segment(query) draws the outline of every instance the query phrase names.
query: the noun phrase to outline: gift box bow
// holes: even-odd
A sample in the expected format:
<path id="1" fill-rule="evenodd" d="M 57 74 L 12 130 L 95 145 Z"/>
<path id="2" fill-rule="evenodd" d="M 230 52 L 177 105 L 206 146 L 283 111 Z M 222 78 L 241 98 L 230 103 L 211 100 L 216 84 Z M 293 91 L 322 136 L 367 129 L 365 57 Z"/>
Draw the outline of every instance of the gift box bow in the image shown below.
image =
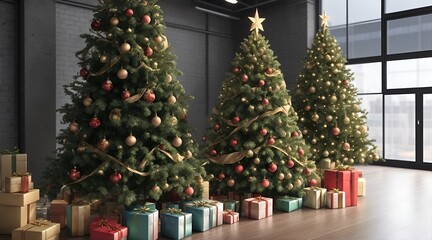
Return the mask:
<path id="1" fill-rule="evenodd" d="M 224 212 L 224 216 L 230 216 L 228 215 L 235 216 L 235 212 L 231 210 L 225 210 Z"/>
<path id="2" fill-rule="evenodd" d="M 334 170 L 343 171 L 347 171 L 349 170 L 350 171 L 354 169 L 350 166 L 348 165 L 339 165 L 335 167 Z"/>
<path id="3" fill-rule="evenodd" d="M 138 207 L 131 210 L 137 214 L 141 213 L 152 212 L 153 210 L 145 206 L 143 207 Z"/>
<path id="4" fill-rule="evenodd" d="M 217 206 L 217 202 L 211 201 L 195 201 L 194 200 L 193 205 L 197 207 L 212 206 Z"/>
<path id="5" fill-rule="evenodd" d="M 108 229 L 110 231 L 118 231 L 120 230 L 119 226 L 121 225 L 117 224 L 112 224 L 109 219 L 103 218 L 98 221 L 98 226 Z"/>
<path id="6" fill-rule="evenodd" d="M 19 152 L 19 148 L 17 147 L 12 148 L 11 150 L 7 149 L 1 151 L 0 154 L 18 154 Z"/>
<path id="7" fill-rule="evenodd" d="M 39 218 L 41 219 L 36 219 L 34 222 L 30 223 L 31 225 L 38 226 L 49 225 L 51 222 L 52 224 L 52 222 L 45 219 L 43 219 Z"/>
<path id="8" fill-rule="evenodd" d="M 184 215 L 184 214 L 180 209 L 174 208 L 169 208 L 167 209 L 163 212 L 173 214 Z"/>
<path id="9" fill-rule="evenodd" d="M 333 188 L 333 192 L 335 193 L 339 193 L 339 189 L 337 188 Z"/>

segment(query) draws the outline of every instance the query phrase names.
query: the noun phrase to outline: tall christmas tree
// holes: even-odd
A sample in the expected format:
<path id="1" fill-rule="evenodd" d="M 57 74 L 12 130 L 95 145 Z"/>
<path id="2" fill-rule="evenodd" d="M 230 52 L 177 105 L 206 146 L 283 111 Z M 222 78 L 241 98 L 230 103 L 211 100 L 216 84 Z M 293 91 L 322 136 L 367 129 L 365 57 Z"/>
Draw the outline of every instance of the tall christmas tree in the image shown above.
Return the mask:
<path id="1" fill-rule="evenodd" d="M 157 200 L 164 196 L 174 193 L 183 198 L 200 194 L 202 178 L 206 176 L 204 168 L 196 156 L 198 147 L 191 137 L 187 122 L 187 100 L 191 99 L 177 79 L 180 73 L 176 66 L 176 58 L 170 50 L 167 39 L 164 34 L 166 26 L 163 20 L 163 13 L 156 0 L 99 0 L 91 25 L 91 33 L 80 35 L 86 41 L 86 47 L 77 53 L 81 70 L 73 82 L 65 87 L 65 93 L 71 97 L 71 103 L 63 106 L 58 111 L 63 114 L 63 123 L 69 125 L 58 134 L 58 142 L 61 147 L 57 150 L 57 159 L 52 160 L 45 172 L 51 192 L 57 192 L 61 186 L 65 185 L 82 196 L 94 197 L 117 196 L 120 203 L 130 205 L 140 198 Z"/>
<path id="2" fill-rule="evenodd" d="M 205 148 L 203 150 L 210 161 L 207 171 L 213 173 L 214 177 L 211 183 L 218 189 L 224 191 L 256 192 L 265 195 L 287 194 L 300 195 L 303 187 L 309 182 L 315 184 L 315 166 L 313 162 L 307 160 L 309 149 L 305 142 L 297 125 L 297 116 L 295 111 L 292 107 L 290 97 L 287 91 L 280 65 L 267 40 L 258 32 L 263 29 L 262 23 L 265 18 L 260 18 L 257 10 L 254 18 L 250 17 L 252 24 L 251 29 L 252 33 L 241 43 L 240 52 L 236 54 L 232 62 L 233 70 L 228 73 L 221 90 L 218 101 L 209 118 L 211 128 L 206 136 Z"/>
<path id="3" fill-rule="evenodd" d="M 325 162 L 348 165 L 369 163 L 379 159 L 373 140 L 368 140 L 367 114 L 365 110 L 360 108 L 361 100 L 357 95 L 357 90 L 352 83 L 354 79 L 353 74 L 345 65 L 346 60 L 338 43 L 327 27 L 328 16 L 325 14 L 321 16 L 322 24 L 313 41 L 312 47 L 308 49 L 304 67 L 297 81 L 297 87 L 293 101 L 294 106 L 298 113 L 299 119 L 299 125 L 307 142 L 311 146 L 312 158 L 318 166 Z"/>

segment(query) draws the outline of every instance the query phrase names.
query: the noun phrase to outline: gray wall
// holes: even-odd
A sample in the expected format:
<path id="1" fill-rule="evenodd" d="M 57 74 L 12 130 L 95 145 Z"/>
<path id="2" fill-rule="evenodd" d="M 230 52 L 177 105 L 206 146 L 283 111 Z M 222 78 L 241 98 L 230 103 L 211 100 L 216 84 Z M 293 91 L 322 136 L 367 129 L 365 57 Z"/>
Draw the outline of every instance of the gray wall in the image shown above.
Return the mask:
<path id="1" fill-rule="evenodd" d="M 63 85 L 71 82 L 74 76 L 79 70 L 74 54 L 85 45 L 79 35 L 88 31 L 93 14 L 92 10 L 97 1 L 73 0 L 41 0 L 37 1 L 27 0 L 20 1 L 18 18 L 14 13 L 15 1 L 9 0 L 0 0 L 0 21 L 2 28 L 0 39 L 0 101 L 1 105 L 0 116 L 0 148 L 9 148 L 17 145 L 29 155 L 29 168 L 37 182 L 46 164 L 47 157 L 55 157 L 56 137 L 59 129 L 65 127 L 60 124 L 61 116 L 54 111 L 70 100 L 64 95 Z M 164 17 L 167 24 L 167 35 L 172 51 L 177 57 L 178 68 L 184 73 L 180 79 L 188 94 L 196 97 L 189 105 L 189 120 L 194 129 L 193 136 L 199 140 L 207 127 L 207 114 L 215 104 L 221 84 L 231 67 L 230 63 L 239 46 L 240 41 L 249 34 L 250 21 L 246 18 L 253 15 L 253 11 L 245 13 L 240 22 L 194 10 L 193 0 L 183 0 L 181 5 L 178 0 L 164 0 L 159 2 L 164 12 Z M 293 85 L 301 66 L 301 62 L 314 33 L 314 0 L 296 0 L 294 1 L 281 1 L 277 6 L 260 8 L 261 16 L 268 18 L 264 23 L 265 35 L 270 41 L 272 48 L 279 57 L 287 83 Z M 21 44 L 15 46 L 18 34 Z M 19 23 L 19 31 L 13 29 Z"/>

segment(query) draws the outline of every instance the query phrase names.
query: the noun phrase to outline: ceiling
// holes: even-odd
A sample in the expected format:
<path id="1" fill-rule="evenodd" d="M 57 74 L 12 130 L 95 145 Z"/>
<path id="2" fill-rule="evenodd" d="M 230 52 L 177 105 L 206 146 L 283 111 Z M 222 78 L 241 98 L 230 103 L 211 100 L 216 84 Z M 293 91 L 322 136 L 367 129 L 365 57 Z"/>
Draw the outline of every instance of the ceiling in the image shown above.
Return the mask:
<path id="1" fill-rule="evenodd" d="M 208 10 L 216 14 L 220 13 L 219 14 L 231 16 L 237 16 L 244 11 L 260 7 L 281 0 L 238 0 L 237 4 L 233 4 L 229 3 L 224 0 L 195 0 L 195 6 L 202 9 Z"/>

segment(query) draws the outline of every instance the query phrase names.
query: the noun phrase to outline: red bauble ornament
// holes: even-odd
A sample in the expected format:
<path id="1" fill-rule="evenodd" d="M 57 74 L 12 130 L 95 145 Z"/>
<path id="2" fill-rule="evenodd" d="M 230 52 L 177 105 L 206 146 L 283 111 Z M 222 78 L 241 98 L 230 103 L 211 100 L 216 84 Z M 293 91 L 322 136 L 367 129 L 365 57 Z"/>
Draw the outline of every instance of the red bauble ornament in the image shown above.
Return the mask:
<path id="1" fill-rule="evenodd" d="M 271 68 L 267 68 L 266 71 L 267 74 L 272 74 L 273 73 L 273 69 Z"/>
<path id="2" fill-rule="evenodd" d="M 275 139 L 272 137 L 270 137 L 267 141 L 267 142 L 269 145 L 273 145 L 275 143 Z"/>
<path id="3" fill-rule="evenodd" d="M 189 196 L 192 196 L 194 193 L 194 189 L 193 188 L 189 186 L 190 187 L 187 187 L 184 191 L 185 194 Z"/>
<path id="4" fill-rule="evenodd" d="M 299 135 L 300 134 L 296 131 L 294 131 L 291 136 L 294 137 L 298 137 Z"/>
<path id="5" fill-rule="evenodd" d="M 309 176 L 311 174 L 311 170 L 310 169 L 306 167 L 307 168 L 304 168 L 303 172 L 305 176 Z"/>
<path id="6" fill-rule="evenodd" d="M 248 80 L 248 76 L 245 74 L 244 73 L 241 77 L 241 79 L 243 82 L 247 82 Z"/>
<path id="7" fill-rule="evenodd" d="M 233 73 L 237 74 L 238 73 L 240 72 L 240 69 L 236 67 L 236 68 L 233 69 Z"/>
<path id="8" fill-rule="evenodd" d="M 225 178 L 225 174 L 221 172 L 221 173 L 218 174 L 218 176 L 219 180 L 223 180 Z"/>
<path id="9" fill-rule="evenodd" d="M 343 80 L 343 86 L 346 87 L 349 85 L 349 81 L 347 80 Z"/>
<path id="10" fill-rule="evenodd" d="M 210 151 L 210 153 L 212 156 L 216 156 L 217 155 L 217 151 L 214 149 Z"/>
<path id="11" fill-rule="evenodd" d="M 151 17 L 149 15 L 145 15 L 141 18 L 141 22 L 147 25 L 148 24 L 151 22 Z"/>
<path id="12" fill-rule="evenodd" d="M 294 161 L 293 160 L 289 160 L 287 163 L 287 167 L 290 168 L 292 168 L 294 165 Z"/>
<path id="13" fill-rule="evenodd" d="M 152 48 L 148 47 L 145 49 L 145 56 L 150 57 L 153 55 L 153 52 Z"/>
<path id="14" fill-rule="evenodd" d="M 240 122 L 240 117 L 236 116 L 235 116 L 232 121 L 235 125 L 236 124 Z"/>
<path id="15" fill-rule="evenodd" d="M 105 138 L 101 140 L 98 144 L 97 148 L 102 151 L 104 151 L 104 152 L 108 150 L 109 146 L 109 143 Z"/>
<path id="16" fill-rule="evenodd" d="M 105 80 L 107 81 L 103 82 L 101 86 L 102 88 L 105 92 L 109 92 L 112 91 L 113 87 L 113 83 L 109 80 Z"/>
<path id="17" fill-rule="evenodd" d="M 265 179 L 263 179 L 260 183 L 260 185 L 264 188 L 265 188 L 269 187 L 270 183 L 269 180 Z"/>
<path id="18" fill-rule="evenodd" d="M 154 93 L 152 92 L 146 92 L 145 96 L 145 100 L 150 103 L 154 102 L 156 97 Z"/>
<path id="19" fill-rule="evenodd" d="M 97 128 L 101 125 L 101 121 L 96 117 L 94 117 L 90 120 L 89 124 L 91 127 L 96 129 Z"/>
<path id="20" fill-rule="evenodd" d="M 128 90 L 124 90 L 122 93 L 122 95 L 121 95 L 123 100 L 128 99 L 130 96 L 130 92 Z"/>
<path id="21" fill-rule="evenodd" d="M 125 15 L 129 17 L 132 17 L 134 13 L 134 11 L 133 10 L 129 8 L 130 9 L 125 10 Z"/>
<path id="22" fill-rule="evenodd" d="M 316 179 L 312 179 L 309 181 L 309 185 L 313 187 L 315 187 L 317 184 L 317 180 Z"/>
<path id="23" fill-rule="evenodd" d="M 265 97 L 262 101 L 262 103 L 265 107 L 266 106 L 269 104 L 269 100 L 266 98 Z"/>
<path id="24" fill-rule="evenodd" d="M 340 129 L 338 127 L 334 127 L 332 130 L 332 134 L 336 136 L 340 134 Z"/>
<path id="25" fill-rule="evenodd" d="M 304 150 L 301 148 L 299 148 L 298 151 L 298 153 L 300 157 L 304 155 Z"/>
<path id="26" fill-rule="evenodd" d="M 101 24 L 100 20 L 96 19 L 94 19 L 91 24 L 91 28 L 95 31 L 99 31 L 101 28 Z"/>
<path id="27" fill-rule="evenodd" d="M 266 130 L 268 129 L 262 128 L 260 131 L 261 136 L 263 136 L 267 135 L 268 131 Z"/>
<path id="28" fill-rule="evenodd" d="M 83 67 L 80 71 L 80 76 L 84 79 L 86 79 L 87 78 L 89 74 L 89 70 L 85 67 Z"/>
<path id="29" fill-rule="evenodd" d="M 268 166 L 268 171 L 272 173 L 276 172 L 277 168 L 278 168 L 276 164 L 272 163 Z"/>
<path id="30" fill-rule="evenodd" d="M 77 170 L 75 166 L 73 169 L 72 169 L 68 172 L 69 176 L 69 177 L 72 181 L 76 181 L 77 180 L 80 178 L 80 171 Z"/>
<path id="31" fill-rule="evenodd" d="M 233 139 L 230 141 L 230 145 L 234 147 L 235 146 L 238 144 L 238 140 L 237 139 Z"/>
<path id="32" fill-rule="evenodd" d="M 241 164 L 239 164 L 235 167 L 235 171 L 240 174 L 241 173 L 243 172 L 244 168 Z"/>
<path id="33" fill-rule="evenodd" d="M 215 123 L 213 126 L 213 130 L 215 131 L 219 131 L 221 126 L 220 125 L 219 123 Z"/>
<path id="34" fill-rule="evenodd" d="M 110 181 L 115 184 L 119 183 L 121 181 L 122 177 L 121 173 L 120 173 L 116 171 L 117 172 L 112 173 L 110 176 Z"/>
<path id="35" fill-rule="evenodd" d="M 258 85 L 259 87 L 263 87 L 265 85 L 265 81 L 261 79 L 261 80 L 258 81 Z"/>

